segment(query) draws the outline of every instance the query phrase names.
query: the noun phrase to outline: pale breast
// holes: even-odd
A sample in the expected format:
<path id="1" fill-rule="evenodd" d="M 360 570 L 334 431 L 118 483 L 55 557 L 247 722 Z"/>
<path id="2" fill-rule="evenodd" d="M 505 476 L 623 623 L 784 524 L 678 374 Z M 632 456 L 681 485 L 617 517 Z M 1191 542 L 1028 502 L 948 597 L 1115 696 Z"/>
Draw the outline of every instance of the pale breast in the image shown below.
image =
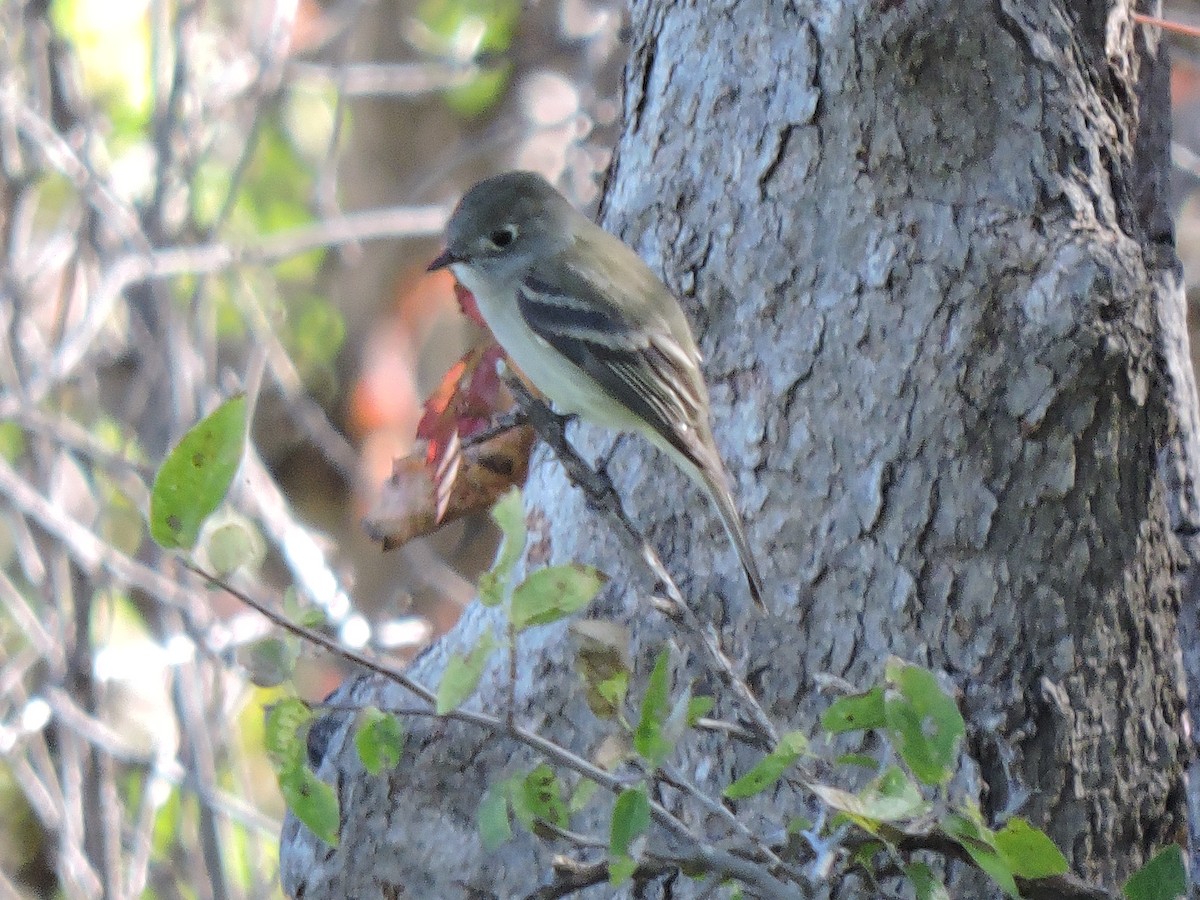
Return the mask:
<path id="1" fill-rule="evenodd" d="M 496 339 L 512 361 L 542 393 L 549 397 L 562 413 L 575 414 L 602 425 L 620 430 L 639 430 L 639 420 L 614 400 L 576 366 L 530 329 L 519 310 L 514 285 L 499 285 L 481 277 L 465 266 L 456 263 L 452 268 L 456 277 L 475 297 L 479 310 Z"/>

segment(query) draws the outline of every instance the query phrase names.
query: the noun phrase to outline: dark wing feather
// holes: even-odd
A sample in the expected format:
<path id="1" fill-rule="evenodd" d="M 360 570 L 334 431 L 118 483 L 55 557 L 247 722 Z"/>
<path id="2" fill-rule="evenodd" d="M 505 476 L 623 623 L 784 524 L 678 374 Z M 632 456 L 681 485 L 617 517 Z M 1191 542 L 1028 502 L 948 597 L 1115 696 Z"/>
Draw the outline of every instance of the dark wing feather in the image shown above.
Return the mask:
<path id="1" fill-rule="evenodd" d="M 519 309 L 529 327 L 556 350 L 595 380 L 609 395 L 638 415 L 683 455 L 704 470 L 712 467 L 712 460 L 700 456 L 709 450 L 706 391 L 695 363 L 688 365 L 690 359 L 698 359 L 688 337 L 686 347 L 660 323 L 632 322 L 591 283 L 574 272 L 566 285 L 552 285 L 534 275 L 527 277 L 518 290 Z"/>

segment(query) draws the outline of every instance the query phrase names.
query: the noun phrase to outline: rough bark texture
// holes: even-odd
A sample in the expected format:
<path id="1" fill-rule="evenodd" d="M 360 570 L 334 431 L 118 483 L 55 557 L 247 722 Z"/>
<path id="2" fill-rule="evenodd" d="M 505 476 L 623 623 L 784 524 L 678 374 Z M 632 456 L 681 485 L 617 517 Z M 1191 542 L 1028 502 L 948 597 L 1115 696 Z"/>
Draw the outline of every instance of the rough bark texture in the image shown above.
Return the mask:
<path id="1" fill-rule="evenodd" d="M 889 653 L 947 672 L 970 724 L 968 765 L 956 784 L 976 793 L 988 817 L 1019 811 L 1047 829 L 1079 875 L 1114 886 L 1183 827 L 1181 684 L 1176 642 L 1177 554 L 1157 466 L 1171 426 L 1155 302 L 1177 294 L 1135 170 L 1138 68 L 1128 7 L 1101 3 L 998 0 L 851 3 L 635 3 L 634 54 L 626 73 L 625 123 L 608 189 L 604 220 L 651 261 L 686 302 L 705 354 L 719 439 L 767 579 L 771 618 L 755 618 L 716 519 L 668 465 L 640 442 L 580 428 L 575 442 L 587 455 L 612 460 L 608 470 L 700 613 L 718 624 L 727 647 L 781 727 L 810 729 L 827 701 L 813 690 L 823 672 L 863 685 L 876 680 Z M 474 811 L 484 787 L 534 758 L 469 727 L 413 719 L 405 762 L 388 778 L 364 777 L 342 720 L 329 720 L 313 742 L 322 776 L 336 782 L 343 805 L 343 848 L 331 852 L 291 822 L 283 835 L 285 887 L 306 897 L 376 896 L 389 884 L 417 897 L 520 896 L 550 879 L 553 847 L 525 836 L 488 855 L 474 837 Z M 645 576 L 544 457 L 527 487 L 534 536 L 529 564 L 568 559 L 597 563 L 615 578 L 591 614 L 630 621 L 639 674 L 673 631 L 636 598 Z M 583 704 L 564 628 L 548 627 L 521 638 L 517 716 L 586 757 L 606 732 Z M 745 771 L 755 754 L 697 738 L 680 752 L 680 766 L 713 790 Z M 418 678 L 434 685 L 450 650 L 469 644 L 495 617 L 473 607 L 457 631 L 415 664 Z M 804 803 L 784 789 L 738 811 L 746 821 Z M 338 699 L 400 704 L 400 692 L 359 680 Z M 506 701 L 500 669 L 477 702 L 494 710 Z M 1191 381 L 1176 372 L 1173 397 L 1194 403 Z M 962 896 L 988 896 L 990 890 L 960 873 Z M 716 692 L 695 658 L 687 675 Z M 1166 341 L 1187 340 L 1176 320 Z M 577 827 L 601 827 L 603 810 Z M 671 896 L 692 896 L 682 880 Z"/>

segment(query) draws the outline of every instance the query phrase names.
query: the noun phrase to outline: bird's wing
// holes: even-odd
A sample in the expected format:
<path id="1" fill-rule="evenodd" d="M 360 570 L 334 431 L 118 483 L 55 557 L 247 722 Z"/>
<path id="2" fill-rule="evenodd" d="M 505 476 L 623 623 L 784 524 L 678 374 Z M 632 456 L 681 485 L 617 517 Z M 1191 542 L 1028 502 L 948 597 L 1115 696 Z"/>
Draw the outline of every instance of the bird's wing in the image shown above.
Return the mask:
<path id="1" fill-rule="evenodd" d="M 594 279 L 579 270 L 561 266 L 555 272 L 532 270 L 518 287 L 518 308 L 531 330 L 598 383 L 609 395 L 643 419 L 650 427 L 687 458 L 703 469 L 711 467 L 707 393 L 699 371 L 699 356 L 689 335 L 676 336 L 677 324 L 654 316 L 644 303 L 632 302 L 624 312 L 598 289 Z M 655 278 L 649 289 L 666 290 Z"/>

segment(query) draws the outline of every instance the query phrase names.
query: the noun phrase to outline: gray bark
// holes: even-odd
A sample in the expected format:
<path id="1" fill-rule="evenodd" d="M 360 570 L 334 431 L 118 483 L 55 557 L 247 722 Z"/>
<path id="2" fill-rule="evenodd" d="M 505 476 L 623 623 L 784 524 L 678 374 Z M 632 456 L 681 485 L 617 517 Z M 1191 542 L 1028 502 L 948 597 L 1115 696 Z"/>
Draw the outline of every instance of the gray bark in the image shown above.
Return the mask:
<path id="1" fill-rule="evenodd" d="M 1180 591 L 1166 495 L 1191 483 L 1186 445 L 1167 443 L 1181 419 L 1169 405 L 1185 404 L 1186 425 L 1196 417 L 1190 372 L 1164 369 L 1159 351 L 1187 336 L 1163 310 L 1180 298 L 1168 236 L 1152 223 L 1158 207 L 1136 159 L 1138 61 L 1128 6 L 1027 0 L 879 3 L 635 3 L 623 126 L 603 218 L 657 268 L 686 303 L 706 359 L 718 437 L 766 577 L 770 618 L 755 617 L 716 518 L 668 464 L 637 440 L 580 428 L 574 441 L 587 457 L 605 459 L 635 521 L 644 526 L 701 617 L 711 620 L 779 728 L 812 730 L 827 701 L 813 687 L 822 674 L 868 685 L 891 653 L 946 672 L 969 722 L 969 764 L 957 780 L 996 822 L 1017 810 L 1048 831 L 1080 875 L 1113 887 L 1184 827 L 1182 696 L 1176 625 Z M 551 879 L 554 845 L 525 836 L 488 855 L 475 838 L 474 811 L 485 786 L 536 760 L 532 754 L 469 726 L 412 719 L 405 760 L 388 778 L 368 778 L 357 764 L 346 720 L 329 719 L 313 743 L 322 776 L 336 783 L 343 806 L 342 848 L 332 852 L 291 821 L 283 839 L 284 887 L 306 897 L 376 896 L 388 884 L 420 897 L 521 896 Z M 640 677 L 674 629 L 644 605 L 644 574 L 543 452 L 530 477 L 531 566 L 547 559 L 588 561 L 615 577 L 589 614 L 628 622 Z M 521 638 L 517 717 L 586 758 L 607 732 L 584 705 L 565 628 L 550 626 Z M 755 751 L 700 737 L 686 741 L 675 761 L 713 794 L 753 763 Z M 450 651 L 470 644 L 496 617 L 477 606 L 412 672 L 434 686 Z M 806 802 L 783 788 L 738 813 L 754 827 Z M 344 688 L 338 701 L 408 704 L 401 691 L 364 678 Z M 506 704 L 502 666 L 473 703 L 494 711 Z M 676 678 L 719 693 L 698 656 Z M 963 896 L 990 896 L 968 872 L 956 875 Z M 603 830 L 604 809 L 575 825 Z M 1159 479 L 1160 452 L 1177 478 Z M 681 879 L 671 897 L 697 890 Z M 607 885 L 581 896 L 613 896 Z"/>

